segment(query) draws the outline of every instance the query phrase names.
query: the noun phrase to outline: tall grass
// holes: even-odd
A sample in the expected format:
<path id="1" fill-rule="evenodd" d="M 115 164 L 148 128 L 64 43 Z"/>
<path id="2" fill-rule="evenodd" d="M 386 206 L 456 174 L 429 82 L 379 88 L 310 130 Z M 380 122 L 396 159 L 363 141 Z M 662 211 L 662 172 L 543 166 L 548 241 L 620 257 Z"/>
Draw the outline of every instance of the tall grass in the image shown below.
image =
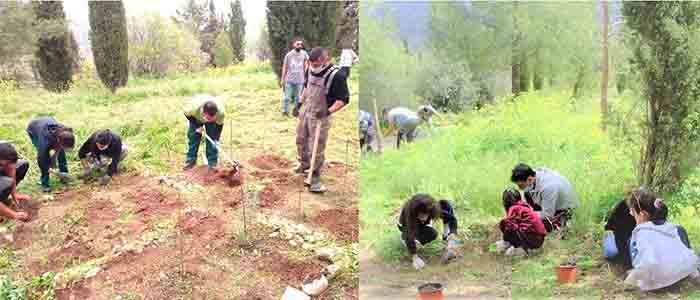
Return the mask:
<path id="1" fill-rule="evenodd" d="M 543 94 L 533 93 L 521 96 L 514 101 L 505 101 L 477 112 L 469 112 L 453 117 L 455 125 L 439 130 L 432 137 L 396 151 L 389 151 L 380 156 L 363 161 L 361 171 L 361 224 L 363 244 L 378 239 L 380 255 L 391 257 L 392 234 L 397 229 L 391 225 L 391 217 L 412 194 L 419 192 L 429 193 L 437 197 L 454 200 L 463 228 L 473 222 L 494 221 L 504 215 L 500 197 L 504 188 L 513 185 L 509 181 L 511 168 L 521 161 L 535 167 L 542 166 L 557 170 L 571 181 L 579 198 L 579 207 L 576 211 L 572 227 L 574 232 L 587 231 L 590 227 L 599 226 L 609 207 L 623 196 L 625 186 L 634 184 L 633 159 L 622 152 L 624 145 L 615 145 L 599 127 L 599 115 L 592 99 L 583 103 L 571 104 L 566 93 Z"/>

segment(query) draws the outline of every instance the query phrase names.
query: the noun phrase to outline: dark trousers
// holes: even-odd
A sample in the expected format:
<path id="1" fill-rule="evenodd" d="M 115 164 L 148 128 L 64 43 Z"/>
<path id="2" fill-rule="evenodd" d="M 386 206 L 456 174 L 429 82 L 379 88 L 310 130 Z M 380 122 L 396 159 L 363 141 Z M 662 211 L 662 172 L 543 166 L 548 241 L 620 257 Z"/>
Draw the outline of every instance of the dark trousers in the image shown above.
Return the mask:
<path id="1" fill-rule="evenodd" d="M 344 66 L 346 67 L 340 67 L 340 68 L 339 72 L 343 72 L 346 76 L 346 79 L 349 79 L 350 77 L 351 67 Z"/>
<path id="2" fill-rule="evenodd" d="M 430 226 L 419 224 L 416 233 L 416 238 L 421 245 L 425 245 L 437 239 L 438 235 L 437 230 Z M 405 235 L 405 230 L 404 232 L 399 224 L 398 228 L 402 231 L 402 238 L 405 242 L 407 238 Z"/>
<path id="3" fill-rule="evenodd" d="M 0 169 L 0 202 L 7 204 L 9 204 L 9 199 L 10 193 L 12 189 L 12 185 L 13 179 L 8 176 Z M 28 171 L 29 167 L 28 161 L 20 159 L 16 164 L 16 184 L 19 184 L 24 178 Z"/>
<path id="4" fill-rule="evenodd" d="M 66 155 L 64 150 L 58 150 L 55 154 L 51 156 L 50 161 L 49 169 L 56 167 L 56 160 L 58 163 L 58 168 L 60 172 L 66 173 L 68 172 L 68 168 Z M 40 182 L 41 180 L 41 185 L 45 187 L 49 187 L 49 172 L 48 168 L 44 174 L 43 170 L 41 176 Z M 38 137 L 34 137 L 30 135 L 30 139 L 37 150 L 39 150 L 38 147 L 39 142 Z"/>
<path id="5" fill-rule="evenodd" d="M 187 134 L 188 140 L 188 151 L 186 156 L 187 162 L 197 162 L 197 156 L 200 144 L 203 137 L 202 134 L 196 132 L 197 126 L 191 122 L 190 123 Z M 218 150 L 208 139 L 206 142 L 206 155 L 209 166 L 215 167 L 218 162 Z M 217 125 L 213 123 L 204 123 L 206 134 L 214 140 L 218 142 L 217 137 L 220 136 Z"/>
<path id="6" fill-rule="evenodd" d="M 524 233 L 510 230 L 506 230 L 503 222 L 501 221 L 500 228 L 503 234 L 503 240 L 510 243 L 514 247 L 518 248 L 521 247 L 526 250 L 529 249 L 537 249 L 541 247 L 544 241 L 545 236 L 533 233 Z"/>

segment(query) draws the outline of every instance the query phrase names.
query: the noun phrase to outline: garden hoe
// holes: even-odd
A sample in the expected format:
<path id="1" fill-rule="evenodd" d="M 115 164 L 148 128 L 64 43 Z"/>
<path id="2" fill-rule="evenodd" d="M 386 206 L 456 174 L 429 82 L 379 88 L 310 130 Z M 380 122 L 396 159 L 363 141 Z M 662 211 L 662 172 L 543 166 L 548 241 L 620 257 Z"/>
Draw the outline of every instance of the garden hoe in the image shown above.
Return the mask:
<path id="1" fill-rule="evenodd" d="M 223 154 L 224 158 L 230 163 L 231 167 L 229 168 L 223 168 L 219 170 L 217 175 L 228 180 L 230 186 L 234 186 L 241 182 L 241 177 L 239 171 L 243 166 L 240 162 L 235 161 L 225 152 L 220 148 L 219 144 L 210 137 L 208 135 L 205 130 L 201 130 L 203 135 L 209 142 L 213 144 L 220 154 Z"/>
<path id="2" fill-rule="evenodd" d="M 316 122 L 314 140 L 312 152 L 311 163 L 309 171 L 305 183 L 309 185 L 310 188 L 311 186 L 311 181 L 314 170 L 316 167 L 315 162 L 316 164 L 316 155 L 318 147 L 320 133 L 321 131 L 321 122 L 320 120 L 316 120 Z"/>

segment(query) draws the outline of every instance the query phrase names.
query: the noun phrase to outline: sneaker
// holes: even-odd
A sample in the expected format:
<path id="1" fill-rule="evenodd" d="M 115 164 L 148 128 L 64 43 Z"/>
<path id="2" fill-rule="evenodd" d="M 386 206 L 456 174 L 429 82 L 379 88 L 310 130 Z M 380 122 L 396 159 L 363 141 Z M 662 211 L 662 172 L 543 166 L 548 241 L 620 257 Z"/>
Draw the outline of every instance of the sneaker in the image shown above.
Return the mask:
<path id="1" fill-rule="evenodd" d="M 316 193 L 323 193 L 327 191 L 327 189 L 320 183 L 316 183 L 314 184 L 309 186 L 309 192 Z"/>
<path id="2" fill-rule="evenodd" d="M 196 163 L 197 162 L 192 161 L 188 161 L 183 168 L 183 171 L 186 171 L 191 169 L 195 167 Z"/>
<path id="3" fill-rule="evenodd" d="M 527 254 L 523 248 L 517 247 L 519 248 L 513 247 L 512 246 L 506 250 L 505 255 L 508 256 L 519 257 L 524 256 Z"/>
<path id="4" fill-rule="evenodd" d="M 510 248 L 511 248 L 511 244 L 510 243 L 506 241 L 500 240 L 495 243 L 496 249 L 498 253 L 503 253 Z"/>
<path id="5" fill-rule="evenodd" d="M 47 193 L 51 192 L 51 188 L 47 186 L 43 186 L 42 185 L 41 190 L 43 193 Z"/>
<path id="6" fill-rule="evenodd" d="M 309 181 L 307 177 L 306 179 L 304 179 L 303 183 L 305 187 L 310 187 L 311 185 L 310 181 Z"/>

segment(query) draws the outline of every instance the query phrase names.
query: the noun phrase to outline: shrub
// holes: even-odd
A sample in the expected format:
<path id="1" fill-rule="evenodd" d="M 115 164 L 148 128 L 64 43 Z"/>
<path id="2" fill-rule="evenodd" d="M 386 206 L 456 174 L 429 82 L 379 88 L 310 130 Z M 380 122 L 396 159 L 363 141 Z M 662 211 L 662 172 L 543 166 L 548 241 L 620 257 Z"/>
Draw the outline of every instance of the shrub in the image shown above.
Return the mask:
<path id="1" fill-rule="evenodd" d="M 137 76 L 148 75 L 159 77 L 178 72 L 191 72 L 200 70 L 204 63 L 200 50 L 199 42 L 194 35 L 170 20 L 163 17 L 156 13 L 150 13 L 138 18 L 132 18 L 129 23 L 129 64 L 132 73 Z"/>

